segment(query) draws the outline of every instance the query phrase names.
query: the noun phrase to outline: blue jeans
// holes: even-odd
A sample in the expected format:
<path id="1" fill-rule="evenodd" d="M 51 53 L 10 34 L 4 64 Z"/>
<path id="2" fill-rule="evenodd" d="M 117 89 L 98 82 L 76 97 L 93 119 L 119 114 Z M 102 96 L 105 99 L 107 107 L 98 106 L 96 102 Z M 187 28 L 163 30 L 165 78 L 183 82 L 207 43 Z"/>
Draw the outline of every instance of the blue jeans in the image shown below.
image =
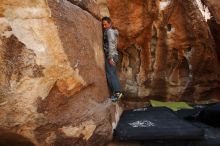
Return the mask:
<path id="1" fill-rule="evenodd" d="M 117 76 L 116 68 L 117 67 L 110 64 L 108 59 L 106 58 L 108 57 L 105 57 L 105 61 L 106 75 L 109 87 L 110 87 L 112 93 L 119 92 L 121 91 L 119 80 Z M 118 61 L 118 56 L 115 56 L 113 59 L 115 62 L 116 64 Z"/>

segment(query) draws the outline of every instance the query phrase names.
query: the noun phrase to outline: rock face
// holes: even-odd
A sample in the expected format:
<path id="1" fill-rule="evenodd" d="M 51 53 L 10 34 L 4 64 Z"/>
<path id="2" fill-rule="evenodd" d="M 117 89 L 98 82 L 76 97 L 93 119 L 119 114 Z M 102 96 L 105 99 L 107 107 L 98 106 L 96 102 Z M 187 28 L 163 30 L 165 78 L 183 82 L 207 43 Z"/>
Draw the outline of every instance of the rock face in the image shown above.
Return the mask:
<path id="1" fill-rule="evenodd" d="M 186 1 L 172 0 L 148 0 L 133 1 L 121 0 L 108 0 L 109 10 L 115 26 L 119 29 L 120 34 L 119 47 L 121 54 L 121 61 L 119 74 L 124 90 L 128 97 L 136 97 L 148 99 L 153 98 L 158 98 L 164 100 L 169 100 L 174 101 L 183 100 L 192 102 L 203 101 L 212 101 L 219 100 L 219 80 L 219 64 L 216 51 L 215 43 L 208 24 L 202 16 L 197 4 L 195 0 L 184 0 Z"/>
<path id="2" fill-rule="evenodd" d="M 203 4 L 206 5 L 211 12 L 212 15 L 217 23 L 218 24 L 220 24 L 220 1 L 216 0 L 203 0 Z"/>
<path id="3" fill-rule="evenodd" d="M 214 0 L 203 0 L 204 6 L 205 4 L 208 8 L 212 16 L 212 17 L 208 22 L 208 23 L 210 27 L 210 29 L 213 35 L 216 45 L 216 50 L 218 57 L 219 62 L 220 60 L 220 36 L 219 38 L 220 34 L 220 1 Z"/>
<path id="4" fill-rule="evenodd" d="M 0 137 L 4 137 L 8 142 L 14 141 L 19 144 L 18 140 L 23 138 L 23 141 L 38 145 L 58 145 L 74 146 L 81 145 L 102 145 L 111 138 L 112 129 L 111 116 L 111 102 L 107 100 L 109 95 L 105 75 L 102 42 L 102 30 L 100 21 L 88 12 L 66 0 L 52 1 L 39 0 L 35 1 L 31 0 L 18 1 L 14 0 L 4 0 L 0 2 L 0 66 L 1 70 L 0 77 L 0 81 L 1 101 L 7 101 L 0 106 Z M 15 138 L 10 140 L 10 136 Z M 0 139 L 0 145 L 2 144 Z"/>
<path id="5" fill-rule="evenodd" d="M 219 2 L 215 0 L 203 0 L 204 4 L 208 7 L 213 16 L 211 20 L 205 21 L 195 0 L 106 0 L 5 0 L 1 0 L 0 5 L 0 145 L 13 145 L 18 144 L 23 145 L 52 146 L 101 146 L 111 139 L 113 130 L 123 109 L 119 106 L 113 106 L 108 99 L 109 93 L 105 75 L 103 50 L 102 45 L 102 31 L 100 19 L 103 16 L 111 16 L 115 25 L 120 31 L 119 49 L 121 57 L 119 67 L 119 76 L 124 91 L 127 97 L 133 97 L 138 100 L 156 98 L 174 101 L 183 100 L 193 102 L 211 102 L 219 100 L 220 90 L 219 62 L 220 58 L 219 32 Z"/>
<path id="6" fill-rule="evenodd" d="M 95 17 L 99 19 L 100 19 L 104 16 L 108 16 L 110 15 L 109 12 L 107 5 L 107 4 L 106 0 L 67 0 L 74 4 L 89 12 Z"/>

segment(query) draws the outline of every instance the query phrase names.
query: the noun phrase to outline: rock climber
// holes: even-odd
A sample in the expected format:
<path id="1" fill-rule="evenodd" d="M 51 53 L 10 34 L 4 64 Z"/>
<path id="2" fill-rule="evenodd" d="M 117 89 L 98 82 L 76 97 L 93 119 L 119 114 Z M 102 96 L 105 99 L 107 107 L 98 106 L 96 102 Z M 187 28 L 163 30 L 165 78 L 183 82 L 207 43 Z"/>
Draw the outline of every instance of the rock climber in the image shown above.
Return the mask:
<path id="1" fill-rule="evenodd" d="M 112 20 L 109 18 L 111 17 L 104 17 L 102 18 L 103 34 L 103 39 L 105 58 L 105 63 L 106 75 L 109 87 L 110 87 L 112 95 L 111 96 L 111 100 L 114 102 L 118 101 L 123 95 L 121 91 L 121 89 L 118 77 L 117 78 L 116 65 L 117 61 L 118 63 L 119 57 L 117 47 L 118 36 L 119 34 L 117 29 L 112 26 Z"/>

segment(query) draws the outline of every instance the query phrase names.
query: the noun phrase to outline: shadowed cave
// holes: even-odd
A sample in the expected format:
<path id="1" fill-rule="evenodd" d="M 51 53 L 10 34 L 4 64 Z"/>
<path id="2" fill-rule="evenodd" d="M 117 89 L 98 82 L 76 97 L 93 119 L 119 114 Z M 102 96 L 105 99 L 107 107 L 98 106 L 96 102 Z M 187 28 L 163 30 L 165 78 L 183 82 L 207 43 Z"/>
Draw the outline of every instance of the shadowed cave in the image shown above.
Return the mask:
<path id="1" fill-rule="evenodd" d="M 31 141 L 25 138 L 20 135 L 12 133 L 0 133 L 0 146 L 35 146 Z"/>

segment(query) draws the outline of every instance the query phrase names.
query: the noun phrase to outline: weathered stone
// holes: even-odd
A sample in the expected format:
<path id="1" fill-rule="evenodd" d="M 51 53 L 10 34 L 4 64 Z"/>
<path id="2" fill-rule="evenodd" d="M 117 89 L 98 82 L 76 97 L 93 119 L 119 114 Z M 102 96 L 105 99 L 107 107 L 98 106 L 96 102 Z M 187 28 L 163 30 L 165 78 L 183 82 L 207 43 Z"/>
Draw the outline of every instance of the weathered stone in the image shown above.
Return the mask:
<path id="1" fill-rule="evenodd" d="M 100 19 L 104 16 L 109 16 L 109 12 L 107 7 L 107 3 L 106 0 L 67 0 L 74 4 L 78 6 L 87 11 L 97 18 Z"/>
<path id="2" fill-rule="evenodd" d="M 193 102 L 208 102 L 219 101 L 220 94 L 219 63 L 217 57 L 219 53 L 219 2 L 215 0 L 202 0 L 214 17 L 206 22 L 195 0 L 136 0 L 55 0 L 25 0 L 21 1 L 15 0 L 1 0 L 0 5 L 0 143 L 14 145 L 14 143 L 32 145 L 95 146 L 105 145 L 112 137 L 112 130 L 116 125 L 123 110 L 122 105 L 129 109 L 133 107 L 144 106 L 148 100 L 154 98 L 173 101 L 182 100 Z M 119 48 L 121 57 L 119 67 L 119 76 L 125 94 L 128 98 L 132 97 L 137 102 L 144 99 L 141 104 L 128 101 L 112 106 L 109 96 L 104 67 L 104 58 L 102 44 L 102 31 L 100 18 L 108 15 L 112 17 L 114 24 L 120 31 Z"/>
<path id="3" fill-rule="evenodd" d="M 36 145 L 69 145 L 91 145 L 99 143 L 103 144 L 111 138 L 112 129 L 111 118 L 111 102 L 107 99 L 109 96 L 105 75 L 103 49 L 102 46 L 102 32 L 101 23 L 94 16 L 66 0 L 52 1 L 39 0 L 35 1 L 31 0 L 18 1 L 4 0 L 0 2 L 0 66 L 1 70 L 0 77 L 0 89 L 1 93 L 0 98 L 8 102 L 0 107 L 0 135 L 11 135 L 15 134 L 24 137 L 29 141 Z"/>
<path id="4" fill-rule="evenodd" d="M 202 1 L 205 5 L 206 6 L 207 6 L 212 15 L 215 19 L 218 25 L 219 23 L 220 25 L 220 1 L 216 0 L 202 0 Z"/>
<path id="5" fill-rule="evenodd" d="M 128 97 L 135 97 L 148 98 L 155 97 L 164 100 L 184 100 L 193 102 L 220 99 L 216 96 L 214 97 L 211 93 L 206 95 L 206 99 L 203 95 L 208 92 L 220 87 L 219 80 L 219 64 L 216 56 L 214 40 L 207 23 L 203 17 L 195 1 L 191 0 L 181 1 L 178 0 L 174 1 L 169 0 L 157 1 L 152 0 L 148 1 L 144 0 L 136 1 L 132 1 L 122 0 L 118 1 L 114 0 L 108 0 L 109 10 L 115 26 L 119 29 L 120 35 L 119 47 L 121 54 L 121 62 L 119 66 L 121 69 L 119 72 L 122 85 L 124 90 Z"/>
<path id="6" fill-rule="evenodd" d="M 220 34 L 220 1 L 214 0 L 203 0 L 204 5 L 207 7 L 210 12 L 212 16 L 212 17 L 209 21 L 208 19 L 208 23 L 216 44 L 216 50 L 218 57 L 219 63 L 220 61 L 220 36 L 219 38 Z"/>

